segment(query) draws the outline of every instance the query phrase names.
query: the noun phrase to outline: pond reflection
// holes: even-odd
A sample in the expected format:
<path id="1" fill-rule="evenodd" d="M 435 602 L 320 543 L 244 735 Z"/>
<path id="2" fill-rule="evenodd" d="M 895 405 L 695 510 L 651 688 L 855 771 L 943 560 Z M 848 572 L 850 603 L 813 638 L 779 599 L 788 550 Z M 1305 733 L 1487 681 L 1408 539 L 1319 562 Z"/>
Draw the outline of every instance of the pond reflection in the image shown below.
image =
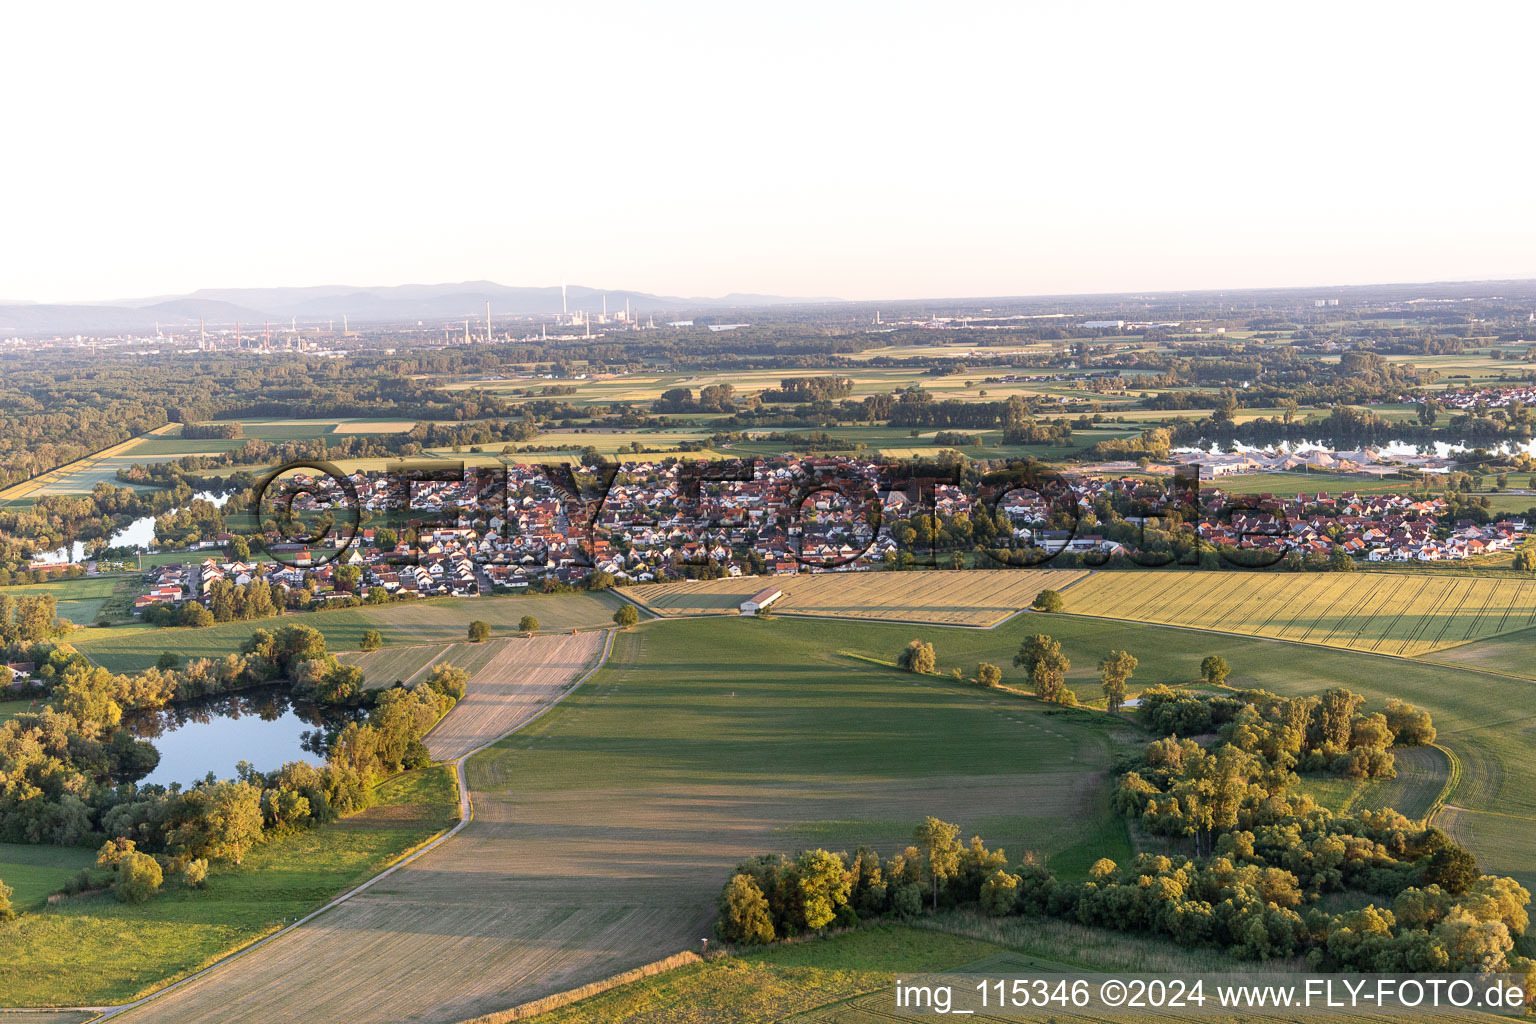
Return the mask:
<path id="1" fill-rule="evenodd" d="M 122 724 L 137 738 L 151 741 L 160 753 L 160 763 L 141 785 L 191 785 L 211 772 L 220 778 L 233 778 L 239 761 L 249 761 L 258 771 L 273 771 L 288 761 L 307 760 L 317 764 L 324 760 L 329 735 L 359 714 L 355 709 L 325 708 L 291 695 L 285 688 L 271 688 L 206 698 L 154 711 L 125 713 Z"/>

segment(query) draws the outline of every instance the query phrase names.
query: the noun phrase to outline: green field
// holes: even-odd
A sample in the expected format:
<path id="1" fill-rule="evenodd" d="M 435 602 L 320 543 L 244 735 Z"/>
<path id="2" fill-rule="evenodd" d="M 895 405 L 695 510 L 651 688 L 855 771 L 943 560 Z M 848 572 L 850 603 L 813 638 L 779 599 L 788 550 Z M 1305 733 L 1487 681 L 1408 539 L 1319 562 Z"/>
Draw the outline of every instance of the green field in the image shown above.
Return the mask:
<path id="1" fill-rule="evenodd" d="M 1303 776 L 1301 788 L 1338 815 L 1390 807 L 1411 818 L 1422 819 L 1434 806 L 1437 799 L 1450 781 L 1451 769 L 1444 754 L 1433 746 L 1395 750 L 1397 779 L 1358 780 L 1337 776 Z"/>
<path id="2" fill-rule="evenodd" d="M 1273 472 L 1267 473 L 1238 474 L 1222 476 L 1201 485 L 1205 489 L 1216 488 L 1227 494 L 1257 495 L 1264 494 L 1286 497 L 1320 492 L 1335 494 L 1354 492 L 1362 494 L 1383 494 L 1416 491 L 1420 486 L 1419 481 L 1399 478 L 1378 479 L 1370 477 L 1324 472 Z"/>
<path id="3" fill-rule="evenodd" d="M 29 699 L 14 700 L 10 699 L 0 700 L 0 723 L 18 714 L 37 709 L 34 705 L 34 701 Z"/>
<path id="4" fill-rule="evenodd" d="M 1153 571 L 1096 572 L 1066 593 L 1066 611 L 1078 614 L 1182 626 L 1402 656 L 1420 655 L 1536 625 L 1536 580 L 1518 577 L 1492 578 L 1444 574 Z"/>
<path id="5" fill-rule="evenodd" d="M 1536 651 L 1536 628 L 1528 628 L 1480 640 L 1431 654 L 1421 660 L 1462 668 L 1476 669 L 1536 678 L 1536 662 L 1531 657 Z"/>
<path id="6" fill-rule="evenodd" d="M 13 888 L 13 907 L 19 913 L 35 912 L 43 908 L 48 897 L 60 889 L 68 878 L 80 870 L 94 865 L 96 856 L 89 850 L 41 845 L 0 844 L 0 881 Z"/>
<path id="7" fill-rule="evenodd" d="M 452 768 L 438 767 L 396 776 L 378 787 L 379 803 L 362 814 L 322 827 L 277 839 L 250 852 L 242 867 L 216 866 L 208 890 L 194 891 L 172 884 L 144 905 L 123 905 L 107 892 L 68 898 L 37 911 L 41 887 L 56 886 L 72 871 L 94 861 L 94 853 L 50 847 L 0 846 L 0 879 L 20 878 L 26 884 L 32 909 L 11 926 L 0 925 L 0 948 L 6 965 L 0 1006 L 87 1005 L 126 1001 L 170 979 L 184 975 L 318 907 L 458 820 L 458 796 Z M 36 867 L 39 859 L 60 869 Z"/>
<path id="8" fill-rule="evenodd" d="M 749 950 L 679 967 L 528 1018 L 538 1024 L 776 1024 L 882 1024 L 906 1018 L 893 1013 L 891 988 L 896 978 L 939 972 L 1008 977 L 1060 977 L 1094 969 L 1146 976 L 1208 972 L 1239 973 L 1292 970 L 1296 963 L 1234 963 L 1215 953 L 1038 918 L 984 919 L 965 914 L 945 914 L 917 926 L 883 925 L 796 944 Z M 1063 1022 L 1166 1021 L 1217 1019 L 1227 1022 L 1267 1018 L 1190 1016 L 1147 1012 L 1104 1016 L 1018 1011 L 1005 1017 L 975 1016 L 966 1018 L 985 1021 Z M 1327 1017 L 1345 1024 L 1388 1024 L 1391 1016 L 1334 1012 Z M 493 1015 L 482 1024 L 500 1024 Z"/>
<path id="9" fill-rule="evenodd" d="M 189 657 L 218 657 L 238 652 L 243 642 L 257 629 L 271 630 L 286 625 L 307 625 L 322 631 L 332 652 L 359 650 L 364 631 L 377 628 L 387 646 L 451 642 L 466 638 L 467 623 L 478 618 L 491 624 L 494 636 L 514 633 L 521 617 L 532 613 L 546 631 L 609 626 L 620 600 L 606 593 L 577 593 L 553 595 L 532 594 L 485 598 L 439 599 L 294 614 L 260 621 L 227 623 L 196 630 L 177 628 L 164 629 L 141 625 L 81 630 L 71 635 L 68 641 L 89 658 L 116 672 L 138 671 L 151 666 L 162 652 L 172 649 Z"/>
<path id="10" fill-rule="evenodd" d="M 17 599 L 52 594 L 58 603 L 57 615 L 79 624 L 92 622 L 113 595 L 118 577 L 77 578 L 46 583 L 4 587 L 0 589 L 1 594 Z"/>

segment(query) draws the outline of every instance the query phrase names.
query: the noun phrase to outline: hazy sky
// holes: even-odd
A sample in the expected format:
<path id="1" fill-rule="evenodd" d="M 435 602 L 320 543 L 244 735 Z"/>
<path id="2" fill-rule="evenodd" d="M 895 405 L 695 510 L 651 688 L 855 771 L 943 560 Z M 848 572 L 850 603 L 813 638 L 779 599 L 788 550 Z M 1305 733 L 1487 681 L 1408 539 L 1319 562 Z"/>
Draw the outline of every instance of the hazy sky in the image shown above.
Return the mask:
<path id="1" fill-rule="evenodd" d="M 568 0 L 494 4 L 217 4 L 6 4 L 0 12 L 0 299 L 106 299 L 213 287 L 494 280 L 508 284 L 580 284 L 688 295 L 746 291 L 870 298 L 1536 277 L 1535 5 L 962 3 L 587 4 Z"/>

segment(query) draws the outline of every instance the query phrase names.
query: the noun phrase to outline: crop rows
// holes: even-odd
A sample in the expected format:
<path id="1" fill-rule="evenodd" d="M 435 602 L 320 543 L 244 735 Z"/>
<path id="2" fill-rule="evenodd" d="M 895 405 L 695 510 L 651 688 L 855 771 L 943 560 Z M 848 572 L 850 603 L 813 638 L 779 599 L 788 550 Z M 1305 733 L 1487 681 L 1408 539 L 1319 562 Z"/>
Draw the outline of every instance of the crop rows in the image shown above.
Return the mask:
<path id="1" fill-rule="evenodd" d="M 1099 572 L 1072 589 L 1065 604 L 1068 612 L 1253 635 L 1390 655 L 1415 656 L 1536 624 L 1536 581 L 1445 576 L 1428 574 L 1330 573 L 1307 574 L 1239 572 L 1202 573 L 1148 572 Z"/>
<path id="2" fill-rule="evenodd" d="M 786 595 L 772 607 L 782 613 L 987 627 L 1029 605 L 1041 590 L 1062 588 L 1082 578 L 1084 573 L 1066 570 L 1017 570 L 944 572 L 872 572 L 805 574 L 793 576 L 749 577 L 702 582 L 675 583 L 636 589 L 627 593 L 655 613 L 665 615 L 737 614 L 740 603 L 767 586 L 781 587 Z"/>

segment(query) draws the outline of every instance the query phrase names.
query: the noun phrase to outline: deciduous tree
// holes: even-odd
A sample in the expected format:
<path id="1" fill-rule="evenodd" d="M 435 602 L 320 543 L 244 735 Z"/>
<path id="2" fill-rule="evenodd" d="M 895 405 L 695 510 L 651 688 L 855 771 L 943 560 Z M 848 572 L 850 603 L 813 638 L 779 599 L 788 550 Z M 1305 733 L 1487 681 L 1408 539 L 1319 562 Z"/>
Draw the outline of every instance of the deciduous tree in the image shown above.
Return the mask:
<path id="1" fill-rule="evenodd" d="M 1014 665 L 1024 667 L 1029 675 L 1037 696 L 1046 701 L 1069 703 L 1067 696 L 1070 692 L 1065 689 L 1065 674 L 1070 668 L 1070 662 L 1063 653 L 1059 642 L 1048 635 L 1041 634 L 1024 641 L 1014 659 Z"/>
<path id="2" fill-rule="evenodd" d="M 773 942 L 775 935 L 769 905 L 761 889 L 749 875 L 737 873 L 727 884 L 721 896 L 717 931 L 721 938 L 729 942 L 758 945 Z"/>
<path id="3" fill-rule="evenodd" d="M 1100 663 L 1102 688 L 1108 710 L 1112 713 L 1116 713 L 1124 703 L 1128 681 L 1139 664 L 1138 659 L 1124 650 L 1112 650 L 1107 658 Z"/>
<path id="4" fill-rule="evenodd" d="M 914 830 L 914 842 L 922 854 L 931 886 L 933 908 L 937 910 L 937 895 L 940 883 L 953 875 L 958 867 L 962 847 L 958 839 L 960 827 L 929 816 Z"/>

